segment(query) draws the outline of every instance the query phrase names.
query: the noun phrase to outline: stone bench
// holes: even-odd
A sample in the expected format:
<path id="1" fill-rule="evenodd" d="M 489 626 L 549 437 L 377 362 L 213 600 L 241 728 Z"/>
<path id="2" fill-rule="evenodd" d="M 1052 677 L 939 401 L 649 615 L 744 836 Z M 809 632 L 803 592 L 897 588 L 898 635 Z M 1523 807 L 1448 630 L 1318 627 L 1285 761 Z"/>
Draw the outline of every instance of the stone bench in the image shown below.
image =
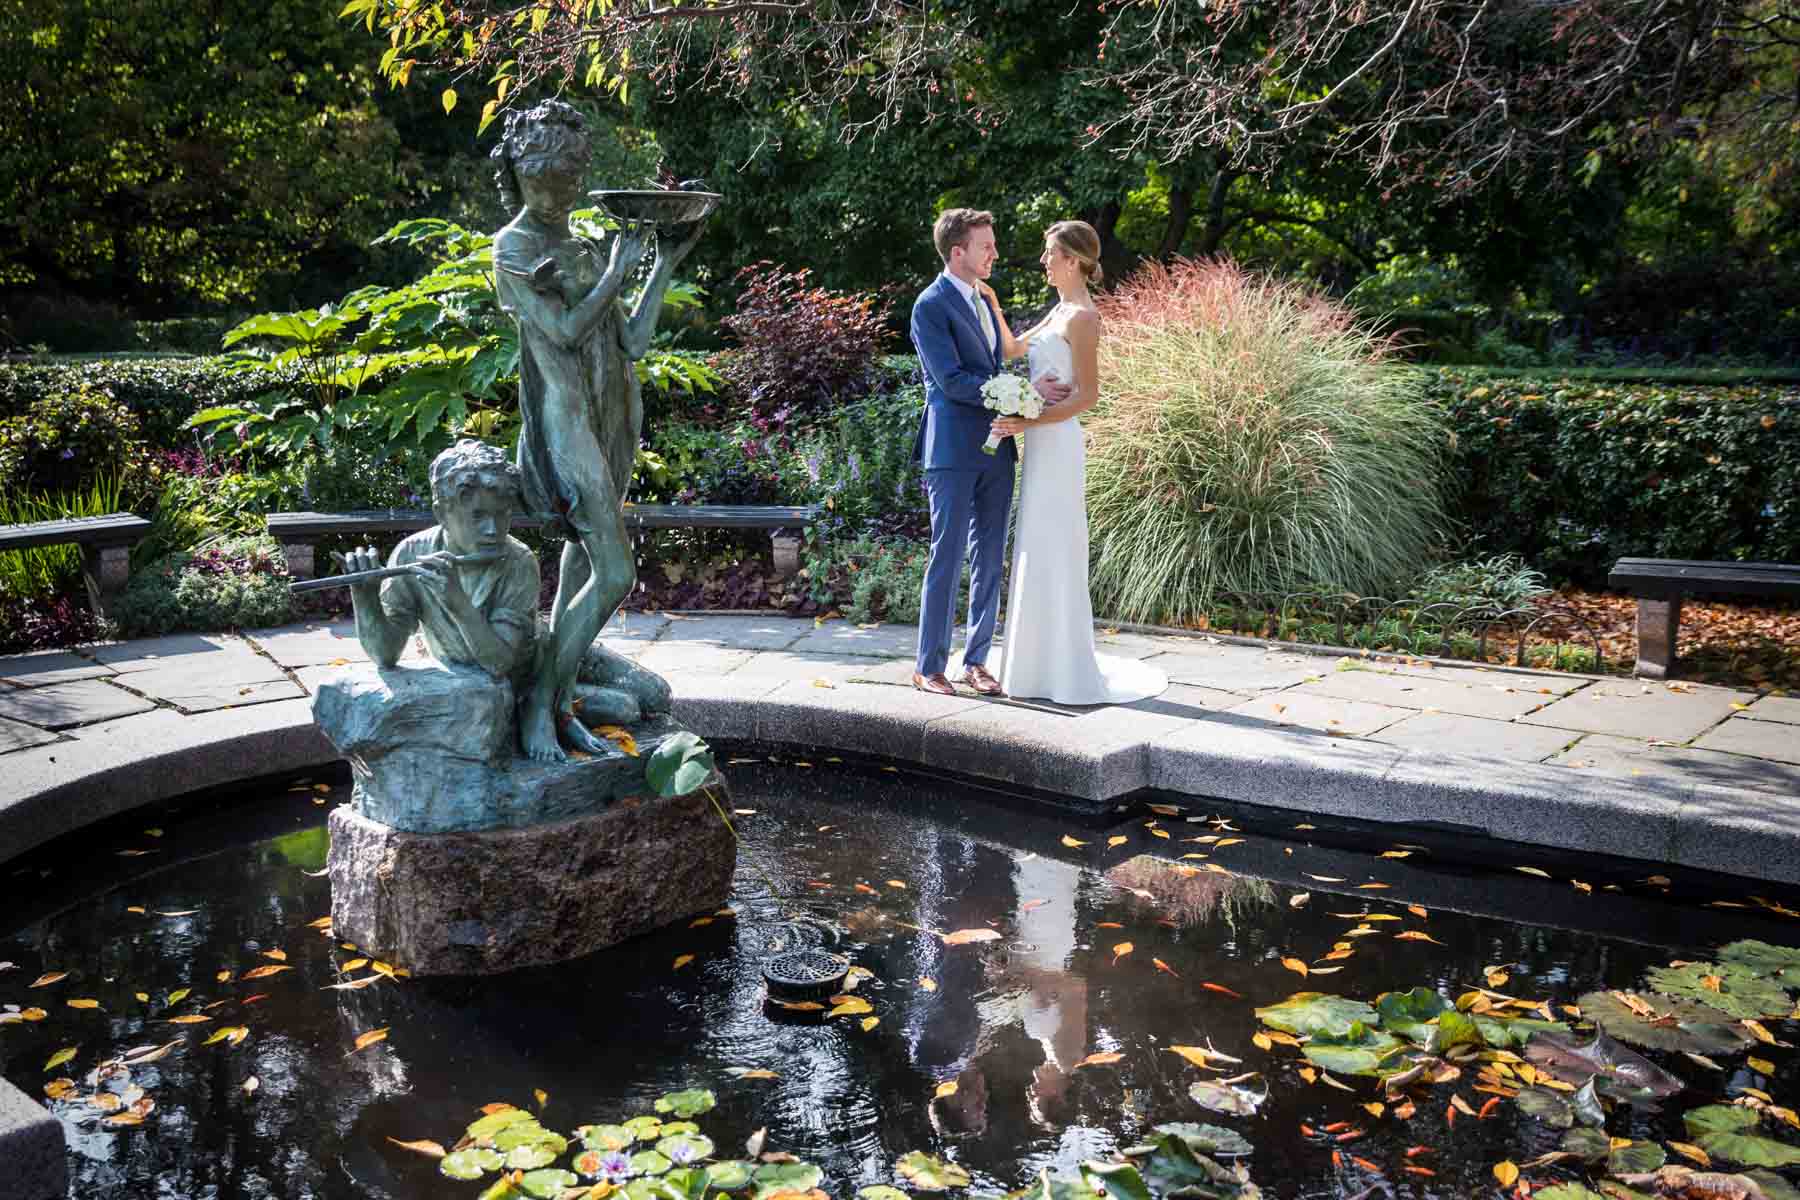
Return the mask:
<path id="1" fill-rule="evenodd" d="M 797 531 L 817 522 L 818 506 L 706 505 L 628 505 L 623 512 L 628 529 L 710 528 L 715 529 L 769 529 L 776 577 L 790 577 L 798 571 L 801 539 Z M 314 546 L 318 537 L 333 534 L 371 535 L 416 532 L 437 522 L 430 510 L 389 509 L 334 513 L 302 512 L 269 514 L 267 530 L 281 544 L 289 573 L 295 579 L 315 579 Z M 537 519 L 523 515 L 514 518 L 514 529 L 537 527 Z"/>
<path id="2" fill-rule="evenodd" d="M 114 513 L 101 516 L 62 519 L 0 526 L 0 551 L 20 550 L 48 545 L 79 544 L 82 552 L 82 574 L 95 615 L 105 617 L 107 602 L 125 587 L 129 576 L 131 549 L 151 528 L 150 520 L 127 513 Z"/>
<path id="3" fill-rule="evenodd" d="M 1610 587 L 1633 594 L 1637 599 L 1637 675 L 1653 678 L 1665 678 L 1674 661 L 1682 600 L 1688 594 L 1718 594 L 1769 597 L 1800 597 L 1800 565 L 1624 558 L 1615 563 L 1607 579 Z"/>

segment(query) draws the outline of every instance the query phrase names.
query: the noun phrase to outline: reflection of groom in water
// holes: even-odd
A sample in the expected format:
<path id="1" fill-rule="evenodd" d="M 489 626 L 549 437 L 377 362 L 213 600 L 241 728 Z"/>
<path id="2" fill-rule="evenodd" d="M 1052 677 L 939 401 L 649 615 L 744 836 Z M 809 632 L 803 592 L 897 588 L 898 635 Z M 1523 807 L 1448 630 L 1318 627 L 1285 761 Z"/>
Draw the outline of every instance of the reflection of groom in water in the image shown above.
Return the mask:
<path id="1" fill-rule="evenodd" d="M 984 695 L 998 695 L 1000 685 L 985 665 L 997 619 L 1016 460 L 1015 439 L 1003 438 L 996 453 L 983 452 L 993 416 L 983 405 L 981 386 L 1001 370 L 998 322 L 974 286 L 990 276 L 997 256 L 992 213 L 964 208 L 947 209 L 934 224 L 933 240 L 946 269 L 918 298 L 912 312 L 911 335 L 926 378 L 926 405 L 914 452 L 923 467 L 930 512 L 931 542 L 923 590 L 917 655 L 912 683 L 918 689 L 952 696 L 956 691 L 945 674 L 965 556 L 972 558 L 971 595 L 962 680 Z M 1037 386 L 1044 399 L 1054 403 L 1068 396 L 1069 386 L 1048 381 Z"/>

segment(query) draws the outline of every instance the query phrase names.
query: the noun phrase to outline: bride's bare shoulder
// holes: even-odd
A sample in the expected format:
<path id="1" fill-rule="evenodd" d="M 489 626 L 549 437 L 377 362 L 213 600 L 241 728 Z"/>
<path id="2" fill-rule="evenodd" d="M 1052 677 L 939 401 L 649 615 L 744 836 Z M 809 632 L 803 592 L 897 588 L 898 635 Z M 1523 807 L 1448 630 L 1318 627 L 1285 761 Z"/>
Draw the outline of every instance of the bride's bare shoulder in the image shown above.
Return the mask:
<path id="1" fill-rule="evenodd" d="M 1100 319 L 1095 309 L 1083 307 L 1074 307 L 1072 312 L 1065 318 L 1062 327 L 1065 336 L 1072 341 L 1097 337 L 1100 330 Z"/>

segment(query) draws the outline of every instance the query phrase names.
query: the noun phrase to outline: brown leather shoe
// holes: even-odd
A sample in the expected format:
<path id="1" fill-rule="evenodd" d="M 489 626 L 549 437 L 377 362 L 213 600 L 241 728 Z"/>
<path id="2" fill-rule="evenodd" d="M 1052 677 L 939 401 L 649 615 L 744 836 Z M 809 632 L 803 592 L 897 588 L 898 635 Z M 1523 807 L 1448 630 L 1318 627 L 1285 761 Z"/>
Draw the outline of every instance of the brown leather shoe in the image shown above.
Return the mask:
<path id="1" fill-rule="evenodd" d="M 990 696 L 1003 695 L 1000 683 L 982 664 L 968 665 L 960 682 L 964 682 L 979 694 Z"/>
<path id="2" fill-rule="evenodd" d="M 954 687 L 943 673 L 937 673 L 927 676 L 915 672 L 912 676 L 912 684 L 916 690 L 952 696 L 956 694 Z"/>

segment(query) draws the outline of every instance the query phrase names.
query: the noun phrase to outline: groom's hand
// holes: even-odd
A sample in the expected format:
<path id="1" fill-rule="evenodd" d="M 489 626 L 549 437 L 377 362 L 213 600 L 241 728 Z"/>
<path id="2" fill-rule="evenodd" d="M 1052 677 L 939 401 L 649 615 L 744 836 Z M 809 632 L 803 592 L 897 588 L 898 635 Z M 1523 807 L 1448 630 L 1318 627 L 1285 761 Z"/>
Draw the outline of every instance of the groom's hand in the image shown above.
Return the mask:
<path id="1" fill-rule="evenodd" d="M 1057 404 L 1067 399 L 1073 392 L 1073 386 L 1051 377 L 1046 376 L 1032 382 L 1034 388 L 1047 404 Z"/>

